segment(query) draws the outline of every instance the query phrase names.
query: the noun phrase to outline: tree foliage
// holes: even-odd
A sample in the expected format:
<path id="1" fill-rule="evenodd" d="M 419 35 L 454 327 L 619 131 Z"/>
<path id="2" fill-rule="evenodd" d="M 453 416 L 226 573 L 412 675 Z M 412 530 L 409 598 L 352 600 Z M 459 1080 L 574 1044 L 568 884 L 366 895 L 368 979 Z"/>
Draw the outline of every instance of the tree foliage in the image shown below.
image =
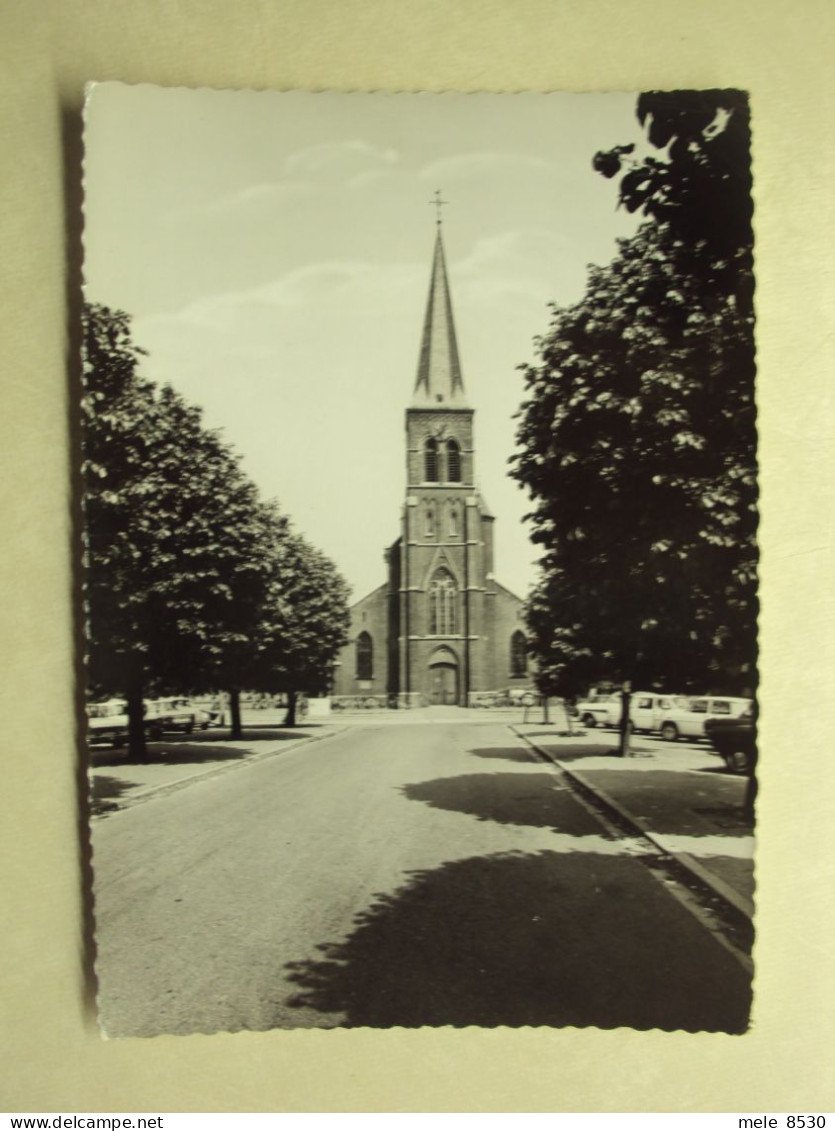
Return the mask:
<path id="1" fill-rule="evenodd" d="M 667 163 L 652 159 L 628 166 L 620 187 L 621 201 L 652 216 L 607 267 L 591 267 L 586 294 L 574 307 L 555 309 L 549 331 L 538 343 L 539 363 L 525 367 L 527 397 L 519 413 L 519 445 L 512 472 L 534 499 L 533 539 L 544 547 L 541 578 L 528 604 L 528 622 L 542 690 L 571 695 L 593 679 L 629 680 L 681 689 L 715 684 L 725 691 L 752 686 L 756 606 L 756 498 L 754 364 L 750 294 L 750 226 L 737 199 L 718 223 L 713 211 L 725 196 L 746 195 L 747 175 L 734 179 L 732 169 L 747 169 L 747 151 L 737 152 L 740 136 L 747 136 L 747 120 L 735 128 L 736 140 L 704 129 L 735 118 L 716 117 L 726 96 L 718 91 L 716 104 L 693 110 L 689 96 L 659 96 L 641 96 L 638 117 L 650 123 L 650 141 L 667 147 Z M 629 146 L 595 158 L 598 169 L 610 176 L 629 161 Z"/>
<path id="2" fill-rule="evenodd" d="M 328 690 L 334 664 L 340 648 L 347 642 L 349 589 L 333 562 L 299 535 L 274 508 L 267 508 L 267 530 L 265 537 L 270 565 L 270 577 L 257 628 L 251 641 L 252 646 L 238 666 L 238 686 L 268 692 L 321 694 Z"/>
<path id="3" fill-rule="evenodd" d="M 159 389 L 136 374 L 139 351 L 131 344 L 127 317 L 98 306 L 88 309 L 85 330 L 84 463 L 88 606 L 93 682 L 112 687 L 135 677 L 158 688 L 198 689 L 204 687 L 223 651 L 250 631 L 249 619 L 263 597 L 267 579 L 266 562 L 258 550 L 263 523 L 256 489 L 243 473 L 238 459 L 214 432 L 203 427 L 200 410 L 188 404 L 170 387 Z"/>
<path id="4" fill-rule="evenodd" d="M 92 304 L 84 312 L 83 470 L 85 493 L 85 599 L 88 622 L 88 663 L 92 689 L 128 697 L 134 748 L 142 746 L 141 702 L 143 694 L 256 687 L 241 680 L 245 675 L 306 688 L 327 667 L 330 644 L 344 632 L 341 604 L 346 589 L 332 565 L 294 535 L 275 504 L 263 504 L 235 454 L 215 431 L 204 428 L 201 412 L 169 387 L 158 388 L 137 372 L 142 351 L 132 342 L 128 315 Z"/>
<path id="5" fill-rule="evenodd" d="M 746 314 L 750 314 L 753 289 L 752 260 L 752 212 L 748 96 L 737 90 L 649 92 L 639 95 L 636 112 L 653 152 L 637 159 L 634 145 L 626 145 L 595 155 L 593 167 L 605 177 L 619 177 L 619 202 L 631 212 L 638 211 L 668 227 L 673 237 L 687 250 L 690 274 L 700 275 L 705 285 L 733 295 Z"/>

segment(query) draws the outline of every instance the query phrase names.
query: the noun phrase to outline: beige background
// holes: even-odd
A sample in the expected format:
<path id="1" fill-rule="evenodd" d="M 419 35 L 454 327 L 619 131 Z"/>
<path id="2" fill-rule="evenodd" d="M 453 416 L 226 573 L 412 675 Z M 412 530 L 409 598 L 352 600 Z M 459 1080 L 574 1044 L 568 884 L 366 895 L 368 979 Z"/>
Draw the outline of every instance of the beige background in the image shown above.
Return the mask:
<path id="1" fill-rule="evenodd" d="M 835 169 L 835 9 L 830 0 L 654 0 L 179 0 L 0 0 L 0 273 L 0 321 L 2 560 L 2 844 L 5 934 L 0 982 L 0 1109 L 14 1111 L 822 1111 L 833 1110 L 833 772 L 832 425 Z M 763 511 L 763 787 L 760 807 L 758 972 L 753 1030 L 746 1037 L 584 1030 L 485 1030 L 286 1032 L 101 1042 L 87 1001 L 82 971 L 81 873 L 76 793 L 66 355 L 67 296 L 78 280 L 78 232 L 65 236 L 62 111 L 77 111 L 88 79 L 241 87 L 417 90 L 620 89 L 739 86 L 752 91 L 754 120 Z M 70 119 L 68 158 L 79 159 Z"/>

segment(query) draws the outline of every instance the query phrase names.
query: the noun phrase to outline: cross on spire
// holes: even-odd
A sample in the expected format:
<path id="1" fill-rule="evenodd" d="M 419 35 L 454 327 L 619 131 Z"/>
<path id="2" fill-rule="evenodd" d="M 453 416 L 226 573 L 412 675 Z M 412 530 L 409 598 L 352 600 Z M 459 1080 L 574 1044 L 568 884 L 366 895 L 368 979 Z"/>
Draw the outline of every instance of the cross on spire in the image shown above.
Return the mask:
<path id="1" fill-rule="evenodd" d="M 441 198 L 441 189 L 435 189 L 434 198 L 430 203 L 436 207 L 436 223 L 440 228 L 442 222 L 441 208 L 449 203 Z"/>
<path id="2" fill-rule="evenodd" d="M 450 408 L 465 408 L 466 404 L 444 256 L 440 210 L 444 203 L 438 189 L 432 202 L 438 208 L 438 216 L 433 261 L 418 368 L 413 407 Z"/>

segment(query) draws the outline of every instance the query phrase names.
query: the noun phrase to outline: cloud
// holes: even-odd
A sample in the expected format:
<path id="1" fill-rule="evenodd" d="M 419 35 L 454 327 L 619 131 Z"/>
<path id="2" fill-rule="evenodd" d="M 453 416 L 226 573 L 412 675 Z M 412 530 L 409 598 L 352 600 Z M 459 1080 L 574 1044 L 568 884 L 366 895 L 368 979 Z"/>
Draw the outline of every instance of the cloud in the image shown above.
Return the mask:
<path id="1" fill-rule="evenodd" d="M 275 209 L 280 205 L 306 199 L 318 189 L 313 183 L 299 180 L 282 180 L 254 184 L 197 206 L 190 205 L 187 209 L 178 209 L 171 217 L 179 223 L 185 218 L 192 219 L 203 217 L 235 217 L 240 212 L 255 209 Z"/>
<path id="2" fill-rule="evenodd" d="M 400 181 L 404 187 L 412 184 L 411 176 L 404 173 L 398 169 L 388 167 L 365 170 L 350 177 L 346 183 L 346 187 L 352 191 L 365 191 L 373 189 L 390 189 L 394 187 L 396 181 Z"/>
<path id="3" fill-rule="evenodd" d="M 328 296 L 341 288 L 354 288 L 362 279 L 379 273 L 379 269 L 366 262 L 324 261 L 299 267 L 266 284 L 247 289 L 217 293 L 199 298 L 177 311 L 143 320 L 145 325 L 171 323 L 194 326 L 215 331 L 225 328 L 235 329 L 242 314 L 257 308 L 269 307 L 299 310 L 331 301 Z"/>
<path id="4" fill-rule="evenodd" d="M 543 228 L 530 227 L 510 230 L 477 239 L 468 255 L 455 263 L 453 288 L 459 305 L 482 309 L 500 309 L 503 303 L 514 302 L 539 315 L 544 306 L 553 296 L 559 269 L 566 257 L 566 241 L 562 236 Z"/>
<path id="5" fill-rule="evenodd" d="M 503 269 L 512 261 L 530 273 L 531 266 L 541 258 L 557 254 L 566 247 L 566 241 L 562 235 L 546 228 L 532 227 L 523 227 L 480 237 L 476 240 L 469 255 L 458 262 L 456 269 L 460 274 L 479 273 L 499 267 Z"/>
<path id="6" fill-rule="evenodd" d="M 290 154 L 285 158 L 284 171 L 289 177 L 311 177 L 342 178 L 355 175 L 365 169 L 371 164 L 376 167 L 391 167 L 397 164 L 399 156 L 395 149 L 379 147 L 358 139 L 336 142 L 324 142 Z"/>
<path id="7" fill-rule="evenodd" d="M 520 175 L 524 172 L 537 172 L 548 175 L 555 175 L 559 170 L 558 165 L 553 161 L 533 156 L 510 155 L 505 153 L 482 151 L 442 159 L 423 167 L 418 174 L 422 180 L 439 183 L 507 172 Z"/>
<path id="8" fill-rule="evenodd" d="M 233 216 L 251 210 L 276 211 L 280 206 L 298 202 L 309 203 L 314 196 L 345 185 L 348 189 L 361 189 L 371 186 L 395 173 L 400 157 L 395 149 L 378 147 L 358 139 L 343 142 L 318 144 L 288 155 L 284 161 L 279 179 L 252 184 L 198 206 L 179 210 L 174 219 Z"/>

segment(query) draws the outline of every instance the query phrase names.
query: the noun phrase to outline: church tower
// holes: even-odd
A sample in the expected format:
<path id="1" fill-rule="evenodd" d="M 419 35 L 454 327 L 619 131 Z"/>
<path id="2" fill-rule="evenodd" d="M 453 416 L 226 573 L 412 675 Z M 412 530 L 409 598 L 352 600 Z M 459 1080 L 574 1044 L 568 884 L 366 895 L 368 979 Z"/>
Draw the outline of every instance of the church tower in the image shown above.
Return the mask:
<path id="1" fill-rule="evenodd" d="M 459 354 L 439 215 L 415 382 L 411 399 L 405 411 L 406 485 L 400 536 L 386 552 L 388 580 L 352 607 L 351 643 L 343 650 L 335 680 L 335 693 L 343 706 L 482 705 L 529 686 L 521 600 L 498 583 L 493 576 L 493 519 L 475 484 L 474 410 L 468 403 Z"/>
<path id="2" fill-rule="evenodd" d="M 467 401 L 461 369 L 439 217 L 413 400 L 406 410 L 406 499 L 402 517 L 399 636 L 400 691 L 436 703 L 465 703 L 474 683 L 474 669 L 482 666 L 477 652 L 480 633 L 473 631 L 483 620 L 484 574 L 492 572 L 492 522 L 475 490 L 474 413 Z"/>

